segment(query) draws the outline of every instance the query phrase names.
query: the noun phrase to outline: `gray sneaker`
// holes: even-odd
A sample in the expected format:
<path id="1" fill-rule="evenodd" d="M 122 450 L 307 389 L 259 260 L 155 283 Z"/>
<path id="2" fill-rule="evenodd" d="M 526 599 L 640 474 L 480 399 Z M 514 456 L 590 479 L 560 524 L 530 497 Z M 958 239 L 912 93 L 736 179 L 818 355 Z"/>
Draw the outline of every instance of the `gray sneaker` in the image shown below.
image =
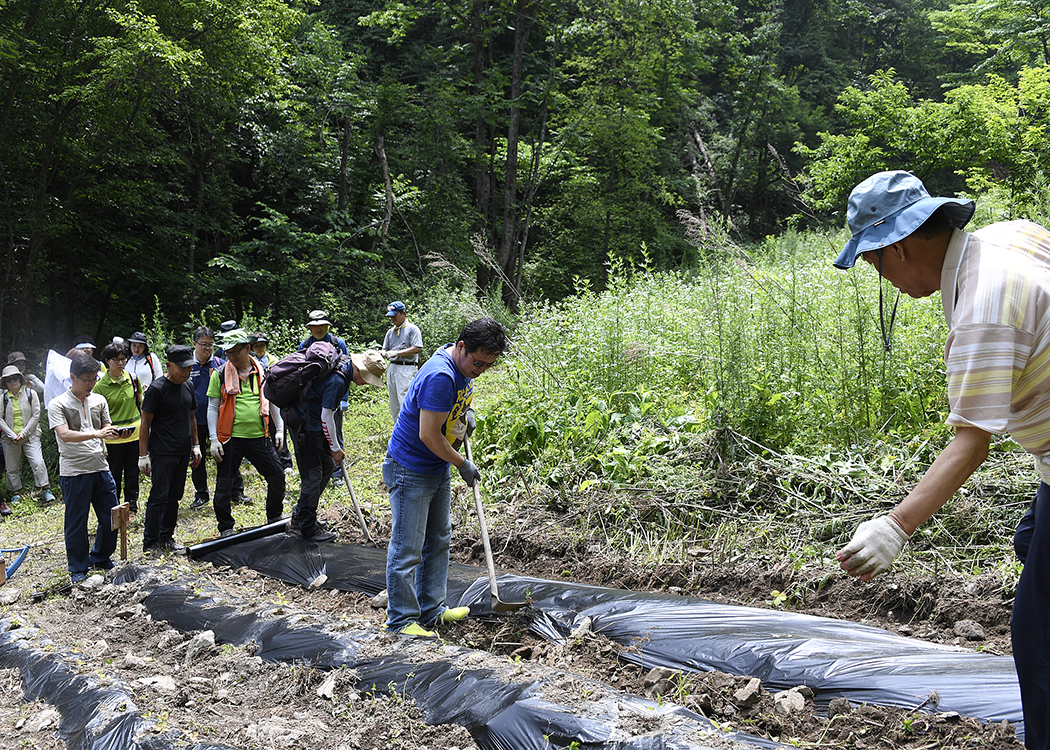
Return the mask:
<path id="1" fill-rule="evenodd" d="M 236 533 L 233 529 L 225 529 L 220 534 L 220 538 L 224 538 L 232 536 Z"/>
<path id="2" fill-rule="evenodd" d="M 177 554 L 185 551 L 185 546 L 180 544 L 172 538 L 166 538 L 168 539 L 161 540 L 158 545 L 163 550 Z"/>

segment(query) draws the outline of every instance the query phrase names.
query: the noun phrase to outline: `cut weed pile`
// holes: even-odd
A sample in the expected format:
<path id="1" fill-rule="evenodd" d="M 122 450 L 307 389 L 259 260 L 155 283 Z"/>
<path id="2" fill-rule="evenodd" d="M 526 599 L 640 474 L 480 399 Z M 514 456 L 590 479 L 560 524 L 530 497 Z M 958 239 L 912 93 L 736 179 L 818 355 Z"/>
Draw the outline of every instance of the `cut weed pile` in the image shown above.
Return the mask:
<path id="1" fill-rule="evenodd" d="M 505 493 L 490 503 L 493 544 L 499 569 L 532 576 L 638 590 L 657 590 L 714 600 L 854 620 L 910 636 L 1000 654 L 1009 654 L 1009 618 L 1013 584 L 1002 568 L 966 575 L 917 541 L 891 574 L 866 584 L 845 577 L 830 558 L 851 523 L 825 513 L 799 489 L 786 494 L 782 487 L 824 481 L 833 487 L 852 480 L 846 475 L 789 474 L 791 463 L 756 456 L 751 461 L 722 467 L 719 492 L 701 500 L 694 486 L 592 488 L 563 506 L 559 493 L 550 489 Z M 14 578 L 2 590 L 1 618 L 39 629 L 61 651 L 74 653 L 78 672 L 122 683 L 159 734 L 238 747 L 403 748 L 466 748 L 474 745 L 465 728 L 452 725 L 428 726 L 421 711 L 386 685 L 372 691 L 354 687 L 351 675 L 329 675 L 307 664 L 266 664 L 245 648 L 220 645 L 187 662 L 186 650 L 195 633 L 180 633 L 143 615 L 132 584 L 31 601 L 30 594 L 65 581 L 60 504 L 27 512 L 24 508 L 1 526 L 5 548 L 28 542 L 36 544 Z M 502 662 L 549 667 L 632 694 L 685 706 L 726 727 L 809 748 L 1018 748 L 1012 727 L 982 725 L 965 717 L 937 712 L 935 696 L 917 694 L 914 710 L 835 704 L 828 716 L 816 708 L 804 685 L 774 696 L 747 675 L 683 674 L 635 667 L 620 657 L 623 647 L 586 630 L 562 646 L 530 634 L 519 614 L 490 621 L 472 619 L 443 633 L 446 643 L 477 649 Z M 298 588 L 243 570 L 218 569 L 172 556 L 155 560 L 141 555 L 138 519 L 129 546 L 134 564 L 175 566 L 172 574 L 195 577 L 235 599 L 314 621 L 329 620 L 380 629 L 384 613 L 369 606 L 365 595 Z M 21 703 L 23 686 L 17 673 L 0 671 L 0 734 L 29 747 L 63 747 L 55 737 L 56 717 L 45 705 Z M 453 558 L 477 566 L 483 558 L 470 492 L 459 486 L 454 497 Z M 683 513 L 692 503 L 707 506 L 725 519 L 684 539 L 640 533 L 666 514 Z M 352 477 L 380 543 L 389 535 L 389 515 L 382 502 L 382 489 L 361 460 Z M 333 485 L 322 499 L 322 517 L 340 532 L 340 543 L 359 544 L 363 541 L 346 493 Z M 215 535 L 212 511 L 188 511 L 186 495 L 177 538 L 187 545 Z M 256 503 L 234 508 L 240 528 L 262 523 L 262 482 L 249 470 L 245 479 Z M 746 476 L 752 489 L 733 498 L 723 491 Z M 819 540 L 828 525 L 843 527 L 828 541 Z M 1004 561 L 1008 538 L 993 546 Z M 1003 467 L 987 469 L 989 487 Z M 604 508 L 620 509 L 615 519 Z"/>

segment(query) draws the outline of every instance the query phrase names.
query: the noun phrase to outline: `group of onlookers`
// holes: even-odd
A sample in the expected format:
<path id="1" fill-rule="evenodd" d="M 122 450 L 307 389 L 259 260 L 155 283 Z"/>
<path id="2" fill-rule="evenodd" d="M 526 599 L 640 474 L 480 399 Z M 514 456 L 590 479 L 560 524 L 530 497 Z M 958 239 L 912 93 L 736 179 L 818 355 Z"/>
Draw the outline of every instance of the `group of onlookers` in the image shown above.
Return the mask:
<path id="1" fill-rule="evenodd" d="M 298 402 L 280 409 L 269 402 L 264 385 L 275 359 L 268 351 L 268 337 L 224 322 L 218 335 L 203 325 L 194 330 L 192 346 L 169 345 L 162 364 L 140 331 L 103 346 L 97 362 L 91 340 L 78 340 L 70 351 L 70 386 L 45 406 L 58 443 L 60 484 L 65 505 L 65 540 L 71 581 L 85 580 L 91 568 L 111 569 L 117 534 L 109 520 L 121 494 L 132 515 L 138 512 L 139 474 L 152 478 L 143 525 L 143 549 L 148 553 L 182 550 L 175 537 L 179 505 L 190 469 L 195 492 L 190 508 L 212 503 L 220 537 L 234 534 L 232 504 L 244 497 L 239 464 L 246 459 L 266 481 L 266 522 L 282 521 L 289 461 L 286 437 L 294 444 L 301 486 L 288 529 L 315 543 L 336 538 L 317 517 L 318 502 L 327 484 L 343 470 L 342 415 L 351 385 L 381 386 L 386 373 L 390 410 L 395 422 L 381 474 L 390 496 L 393 524 L 387 559 L 388 632 L 430 637 L 429 625 L 463 619 L 470 609 L 445 605 L 450 533 L 451 464 L 472 487 L 480 480 L 480 471 L 460 452 L 474 427 L 472 380 L 490 368 L 509 347 L 505 329 L 486 317 L 465 326 L 457 341 L 441 347 L 421 368 L 418 360 L 424 344 L 418 327 L 408 322 L 405 304 L 395 300 L 385 313 L 392 324 L 381 350 L 350 353 L 344 340 L 333 334 L 326 311 L 310 311 L 305 325 L 311 333 L 298 346 L 302 351 L 320 344 L 341 361 L 300 396 Z M 40 450 L 41 395 L 30 385 L 21 355 L 3 371 L 5 394 L 2 428 L 10 491 L 20 489 L 21 454 L 31 462 L 43 500 L 52 499 Z M 205 434 L 217 468 L 214 495 L 209 497 L 207 471 L 201 444 Z M 98 523 L 93 546 L 89 547 L 88 516 L 93 507 Z"/>
<path id="2" fill-rule="evenodd" d="M 350 384 L 381 386 L 387 360 L 414 373 L 422 342 L 418 328 L 405 322 L 406 306 L 399 301 L 388 306 L 387 316 L 394 324 L 383 351 L 350 354 L 344 340 L 330 332 L 331 323 L 325 310 L 310 311 L 305 325 L 311 333 L 298 346 L 303 350 L 316 341 L 330 342 L 345 358 L 343 365 L 295 408 L 297 429 L 289 434 L 280 410 L 270 406 L 262 390 L 270 367 L 276 362 L 265 333 L 245 331 L 233 321 L 223 322 L 217 334 L 204 325 L 194 329 L 191 346 L 168 346 L 163 359 L 150 350 L 146 335 L 138 331 L 125 338 L 115 337 L 99 350 L 89 336 L 78 337 L 66 353 L 69 361 L 69 387 L 46 403 L 43 381 L 27 372 L 24 353 L 12 352 L 3 371 L 2 412 L 0 416 L 9 501 L 0 496 L 0 513 L 11 514 L 13 505 L 22 501 L 22 456 L 30 463 L 41 503 L 54 501 L 41 445 L 41 422 L 45 411 L 58 442 L 60 484 L 66 508 L 66 538 L 71 578 L 82 581 L 91 566 L 107 568 L 117 534 L 110 528 L 109 509 L 123 501 L 133 522 L 139 513 L 140 475 L 152 477 L 143 522 L 143 549 L 147 552 L 181 550 L 174 534 L 187 471 L 191 471 L 194 490 L 191 508 L 212 504 L 220 536 L 234 533 L 233 504 L 252 502 L 245 494 L 239 463 L 247 459 L 267 482 L 267 521 L 282 518 L 287 475 L 294 472 L 289 442 L 295 445 L 301 480 L 300 497 L 292 517 L 292 529 L 317 542 L 335 538 L 316 518 L 317 501 L 331 478 L 342 471 L 341 423 Z M 209 491 L 207 462 L 202 459 L 201 443 L 207 436 L 216 468 L 214 493 Z M 99 520 L 94 549 L 88 552 L 88 508 L 94 507 Z M 399 377 L 397 381 L 404 390 L 411 378 Z M 398 390 L 391 384 L 392 412 Z"/>

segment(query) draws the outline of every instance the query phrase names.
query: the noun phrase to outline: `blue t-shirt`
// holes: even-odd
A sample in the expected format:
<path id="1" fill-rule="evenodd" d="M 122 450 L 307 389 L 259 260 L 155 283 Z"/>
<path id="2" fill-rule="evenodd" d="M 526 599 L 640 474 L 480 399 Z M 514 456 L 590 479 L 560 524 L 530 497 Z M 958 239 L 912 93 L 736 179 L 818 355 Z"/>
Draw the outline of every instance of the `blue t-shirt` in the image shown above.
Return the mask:
<path id="1" fill-rule="evenodd" d="M 350 383 L 352 383 L 354 366 L 351 360 L 347 360 L 334 371 L 321 383 L 313 383 L 306 398 L 301 403 L 297 403 L 295 407 L 306 429 L 310 431 L 322 431 L 322 425 L 321 416 L 323 407 L 335 411 L 339 411 L 341 402 L 347 398 Z"/>
<path id="2" fill-rule="evenodd" d="M 453 434 L 456 422 L 461 426 L 455 432 L 462 433 L 465 422 L 465 414 L 471 403 L 473 392 L 472 380 L 461 373 L 449 355 L 451 344 L 436 352 L 422 367 L 413 381 L 403 403 L 388 445 L 388 454 L 406 469 L 425 475 L 438 475 L 447 471 L 449 464 L 435 455 L 419 438 L 420 410 L 449 414 L 440 431 L 452 444 L 457 436 Z"/>

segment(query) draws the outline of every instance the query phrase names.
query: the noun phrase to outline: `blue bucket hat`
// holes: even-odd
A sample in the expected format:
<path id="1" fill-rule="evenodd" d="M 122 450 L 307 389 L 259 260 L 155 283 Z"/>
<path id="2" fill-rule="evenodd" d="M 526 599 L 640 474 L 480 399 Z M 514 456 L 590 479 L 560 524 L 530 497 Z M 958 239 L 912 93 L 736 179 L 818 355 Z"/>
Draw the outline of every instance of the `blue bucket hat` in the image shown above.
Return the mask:
<path id="1" fill-rule="evenodd" d="M 852 236 L 833 263 L 837 268 L 847 269 L 852 267 L 860 254 L 888 246 L 910 235 L 940 207 L 945 206 L 953 225 L 960 230 L 969 222 L 975 212 L 975 203 L 971 200 L 931 197 L 921 181 L 911 173 L 897 170 L 877 173 L 857 185 L 851 193 L 848 202 L 847 220 Z"/>

